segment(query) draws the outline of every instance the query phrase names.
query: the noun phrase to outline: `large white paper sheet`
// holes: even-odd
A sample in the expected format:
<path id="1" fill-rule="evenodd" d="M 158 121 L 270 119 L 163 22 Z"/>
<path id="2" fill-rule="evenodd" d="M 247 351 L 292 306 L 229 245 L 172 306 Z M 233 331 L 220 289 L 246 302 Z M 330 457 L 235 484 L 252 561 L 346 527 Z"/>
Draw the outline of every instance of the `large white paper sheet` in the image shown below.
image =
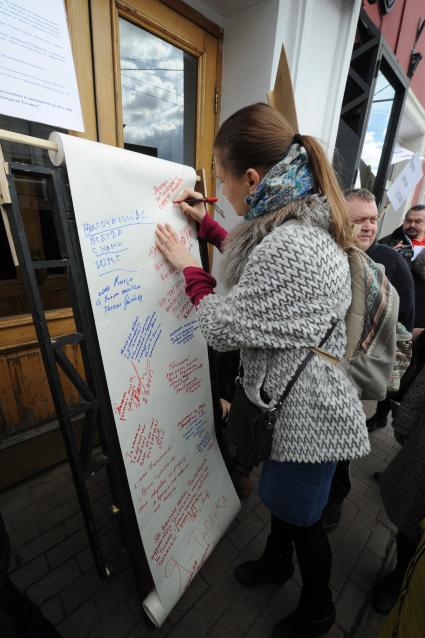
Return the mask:
<path id="1" fill-rule="evenodd" d="M 80 131 L 84 129 L 74 66 L 63 0 L 0 0 L 0 113 L 71 130 Z"/>
<path id="2" fill-rule="evenodd" d="M 407 199 L 423 176 L 422 160 L 418 154 L 414 154 L 410 159 L 408 163 L 394 181 L 387 191 L 387 196 L 395 211 L 399 209 Z"/>
<path id="3" fill-rule="evenodd" d="M 161 255 L 155 246 L 154 229 L 158 222 L 170 222 L 193 254 L 200 257 L 194 228 L 171 202 L 181 189 L 195 186 L 194 169 L 162 160 L 85 140 L 55 133 L 50 137 L 60 145 L 60 156 L 50 155 L 55 163 L 65 156 L 82 253 L 104 366 L 120 444 L 143 543 L 156 588 L 144 602 L 145 609 L 155 623 L 160 625 L 208 556 L 238 511 L 240 504 L 229 477 L 215 439 L 206 344 L 199 328 L 194 308 L 185 294 L 183 277 Z"/>

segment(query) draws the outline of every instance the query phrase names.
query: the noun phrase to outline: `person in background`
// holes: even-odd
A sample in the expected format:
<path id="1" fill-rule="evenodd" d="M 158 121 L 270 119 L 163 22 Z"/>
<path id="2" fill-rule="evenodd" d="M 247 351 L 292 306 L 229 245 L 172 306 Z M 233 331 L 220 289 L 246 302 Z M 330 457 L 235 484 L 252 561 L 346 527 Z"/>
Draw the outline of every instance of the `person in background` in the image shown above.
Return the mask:
<path id="1" fill-rule="evenodd" d="M 381 244 L 390 246 L 397 250 L 405 260 L 411 270 L 414 282 L 415 290 L 415 320 L 414 327 L 417 329 L 425 329 L 425 214 L 425 205 L 415 205 L 408 212 L 402 225 L 395 230 L 389 235 L 379 240 Z"/>
<path id="2" fill-rule="evenodd" d="M 393 424 L 395 438 L 403 447 L 381 475 L 379 484 L 385 510 L 389 518 L 397 528 L 397 558 L 395 567 L 376 584 L 371 595 L 371 602 L 377 612 L 388 613 L 397 600 L 408 565 L 415 553 L 422 534 L 420 523 L 425 517 L 425 331 L 416 340 L 416 359 L 415 376 L 394 413 Z M 423 601 L 425 598 L 425 583 L 422 565 L 421 595 Z M 411 636 L 424 636 L 425 632 L 420 632 Z M 412 594 L 409 602 L 414 603 Z M 404 625 L 408 618 L 404 617 Z"/>
<path id="3" fill-rule="evenodd" d="M 410 332 L 413 328 L 415 311 L 414 304 L 414 285 L 412 276 L 404 259 L 391 247 L 378 244 L 376 240 L 378 216 L 378 212 L 374 195 L 370 191 L 363 189 L 350 189 L 344 192 L 350 222 L 358 227 L 358 232 L 355 239 L 356 245 L 364 251 L 370 258 L 384 266 L 386 275 L 391 283 L 396 289 L 400 297 L 399 320 Z M 350 463 L 347 459 L 338 463 L 333 479 L 329 499 L 323 514 L 323 523 L 326 530 L 331 531 L 336 528 L 340 520 L 343 503 L 351 489 L 350 470 Z M 390 396 L 378 403 L 377 413 L 367 421 L 368 430 L 372 431 L 375 427 L 374 422 L 385 411 L 385 424 L 387 415 L 390 410 Z"/>
<path id="4" fill-rule="evenodd" d="M 209 345 L 219 351 L 239 349 L 243 368 L 243 387 L 249 401 L 264 408 L 273 407 L 312 346 L 317 346 L 327 334 L 326 351 L 337 357 L 343 356 L 346 343 L 345 315 L 351 301 L 351 277 L 345 249 L 352 245 L 352 231 L 346 214 L 344 200 L 333 171 L 321 146 L 312 137 L 296 134 L 283 116 L 266 104 L 255 104 L 242 109 L 223 122 L 216 136 L 214 153 L 217 176 L 223 185 L 223 193 L 244 221 L 229 234 L 206 214 L 203 204 L 192 206 L 182 203 L 182 211 L 200 223 L 200 236 L 223 250 L 223 277 L 230 291 L 225 295 L 214 295 L 215 279 L 201 268 L 170 225 L 157 225 L 157 246 L 164 256 L 184 274 L 187 293 L 196 307 L 200 328 Z M 271 457 L 263 463 L 258 491 L 261 499 L 271 513 L 271 528 L 263 554 L 257 559 L 237 566 L 234 577 L 244 586 L 255 587 L 268 583 L 282 585 L 294 574 L 292 555 L 294 546 L 302 579 L 302 592 L 297 608 L 273 628 L 273 636 L 307 638 L 325 634 L 335 622 L 335 610 L 329 585 L 332 557 L 330 544 L 321 521 L 322 510 L 327 500 L 336 460 L 365 456 L 370 450 L 362 405 L 351 382 L 324 358 L 313 356 L 298 378 L 279 413 L 274 429 Z M 201 197 L 199 193 L 186 189 L 178 199 Z"/>
<path id="5" fill-rule="evenodd" d="M 425 205 L 416 205 L 409 210 L 402 226 L 398 227 L 393 233 L 379 240 L 377 248 L 388 246 L 394 248 L 404 260 L 408 266 L 412 274 L 414 286 L 415 310 L 415 318 L 412 332 L 414 340 L 425 327 L 425 254 L 423 250 L 425 246 Z M 368 427 L 369 431 L 385 427 L 387 423 L 387 418 L 390 411 L 390 403 L 387 399 L 378 403 L 376 413 L 368 421 Z"/>

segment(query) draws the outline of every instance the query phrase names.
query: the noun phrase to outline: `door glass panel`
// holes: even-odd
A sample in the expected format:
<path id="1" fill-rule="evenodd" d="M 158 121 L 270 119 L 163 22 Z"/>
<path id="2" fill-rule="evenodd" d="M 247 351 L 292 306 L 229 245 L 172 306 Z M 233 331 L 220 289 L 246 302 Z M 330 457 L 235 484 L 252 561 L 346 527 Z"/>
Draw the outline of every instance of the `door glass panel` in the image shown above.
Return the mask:
<path id="1" fill-rule="evenodd" d="M 388 125 L 395 96 L 395 90 L 383 73 L 379 71 L 376 83 L 370 112 L 368 122 L 366 135 L 362 151 L 356 187 L 363 187 L 373 191 L 374 183 L 378 170 L 386 135 Z"/>
<path id="2" fill-rule="evenodd" d="M 30 176 L 20 175 L 15 177 L 15 185 L 29 249 L 33 260 L 42 260 L 57 259 L 61 258 L 53 217 L 53 212 L 49 198 L 46 177 L 34 175 Z M 0 216 L 0 318 L 29 312 L 30 310 L 22 281 L 22 267 L 14 263 L 10 241 L 1 213 Z M 44 310 L 56 309 L 70 306 L 68 286 L 64 268 L 37 271 L 36 277 Z M 51 163 L 46 151 L 30 145 L 2 141 L 1 146 L 5 161 L 51 167 Z M 0 128 L 40 138 L 47 139 L 51 131 L 58 130 L 46 125 L 8 116 L 0 115 Z"/>
<path id="3" fill-rule="evenodd" d="M 124 19 L 120 18 L 120 41 L 122 100 L 125 148 L 164 159 L 193 166 L 195 165 L 196 98 L 197 76 L 197 59 L 156 36 Z"/>

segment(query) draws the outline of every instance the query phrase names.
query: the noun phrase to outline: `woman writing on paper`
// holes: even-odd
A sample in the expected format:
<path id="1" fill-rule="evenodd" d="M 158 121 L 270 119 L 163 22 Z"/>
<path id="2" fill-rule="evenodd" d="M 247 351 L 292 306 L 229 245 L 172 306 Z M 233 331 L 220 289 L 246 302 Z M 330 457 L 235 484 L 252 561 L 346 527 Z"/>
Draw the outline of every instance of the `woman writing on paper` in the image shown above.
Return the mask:
<path id="1" fill-rule="evenodd" d="M 246 219 L 229 234 L 206 214 L 203 205 L 181 204 L 183 212 L 201 223 L 200 235 L 223 250 L 223 277 L 230 291 L 225 296 L 214 295 L 215 281 L 183 246 L 170 225 L 157 226 L 157 245 L 165 257 L 185 275 L 187 293 L 196 307 L 201 329 L 209 345 L 220 351 L 241 349 L 244 392 L 253 403 L 266 407 L 265 397 L 275 404 L 311 346 L 317 346 L 334 325 L 326 344 L 326 350 L 336 357 L 343 357 L 346 340 L 344 317 L 351 301 L 350 271 L 344 249 L 351 245 L 351 229 L 336 178 L 319 144 L 312 137 L 296 135 L 289 124 L 281 115 L 265 104 L 256 104 L 239 110 L 221 125 L 214 147 L 217 176 L 223 185 L 223 192 L 239 216 Z M 336 619 L 329 583 L 331 568 L 331 549 L 320 519 L 327 498 L 336 461 L 363 456 L 370 451 L 362 406 L 350 381 L 322 357 L 314 356 L 300 375 L 285 401 L 274 428 L 271 458 L 263 463 L 258 494 L 271 513 L 271 530 L 262 557 L 236 567 L 235 576 L 244 586 L 253 587 L 269 582 L 282 585 L 293 573 L 292 553 L 295 547 L 303 583 L 300 601 L 295 611 L 275 626 L 273 635 L 307 637 L 325 634 Z M 179 199 L 202 196 L 192 191 L 185 191 Z"/>

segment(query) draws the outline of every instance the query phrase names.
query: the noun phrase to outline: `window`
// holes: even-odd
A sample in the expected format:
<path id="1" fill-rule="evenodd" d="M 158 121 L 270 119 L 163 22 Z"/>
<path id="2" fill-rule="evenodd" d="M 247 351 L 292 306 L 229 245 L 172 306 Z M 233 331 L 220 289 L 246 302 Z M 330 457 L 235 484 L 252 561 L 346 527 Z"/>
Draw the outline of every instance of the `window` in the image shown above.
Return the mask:
<path id="1" fill-rule="evenodd" d="M 45 178 L 22 177 L 16 180 L 16 187 L 30 251 L 34 260 L 55 259 L 60 258 L 59 249 L 46 187 Z M 0 317 L 30 312 L 21 278 L 20 266 L 15 266 L 2 217 L 0 217 Z M 64 269 L 57 269 L 53 271 L 37 270 L 37 281 L 45 310 L 67 307 L 70 303 Z M 46 151 L 27 145 L 5 142 L 1 143 L 5 161 L 39 165 L 51 165 Z M 0 115 L 0 128 L 46 139 L 53 129 L 45 125 Z"/>

